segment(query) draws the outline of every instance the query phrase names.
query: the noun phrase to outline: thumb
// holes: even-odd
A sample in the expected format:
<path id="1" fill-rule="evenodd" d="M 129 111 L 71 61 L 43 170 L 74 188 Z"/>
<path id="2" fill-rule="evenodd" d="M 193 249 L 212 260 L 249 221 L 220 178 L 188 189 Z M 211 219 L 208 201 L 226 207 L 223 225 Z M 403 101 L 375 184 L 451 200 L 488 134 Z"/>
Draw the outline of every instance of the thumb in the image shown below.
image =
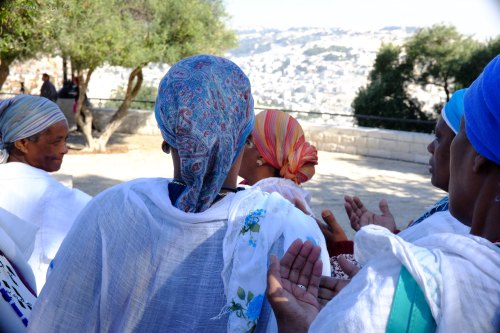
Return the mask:
<path id="1" fill-rule="evenodd" d="M 389 206 L 387 200 L 383 199 L 379 202 L 379 208 L 382 213 L 382 215 L 387 216 L 391 216 L 392 218 L 392 214 L 389 208 Z"/>
<path id="2" fill-rule="evenodd" d="M 323 219 L 328 225 L 333 233 L 338 235 L 336 237 L 336 241 L 340 241 L 348 239 L 343 229 L 337 221 L 334 215 L 330 210 L 326 209 L 324 210 L 323 210 L 321 214 Z"/>

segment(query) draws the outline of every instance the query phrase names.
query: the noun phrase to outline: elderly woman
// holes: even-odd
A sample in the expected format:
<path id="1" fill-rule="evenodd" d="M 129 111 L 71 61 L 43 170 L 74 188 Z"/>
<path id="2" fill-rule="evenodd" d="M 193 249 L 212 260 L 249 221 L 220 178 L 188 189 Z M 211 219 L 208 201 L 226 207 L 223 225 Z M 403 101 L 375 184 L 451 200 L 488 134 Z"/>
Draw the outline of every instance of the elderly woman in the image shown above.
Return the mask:
<path id="1" fill-rule="evenodd" d="M 64 156 L 67 152 L 66 141 L 68 133 L 68 125 L 64 115 L 57 105 L 46 98 L 26 95 L 20 95 L 13 98 L 0 101 L 0 182 L 2 186 L 0 193 L 0 207 L 26 221 L 37 225 L 39 229 L 36 236 L 34 250 L 29 262 L 35 273 L 38 290 L 44 286 L 48 266 L 58 250 L 61 243 L 71 227 L 75 218 L 91 197 L 79 190 L 67 188 L 52 177 L 49 173 L 59 170 Z"/>
<path id="2" fill-rule="evenodd" d="M 226 59 L 208 55 L 199 55 L 184 59 L 173 65 L 160 83 L 155 109 L 156 116 L 164 141 L 161 148 L 171 155 L 174 167 L 174 179 L 140 179 L 119 185 L 100 194 L 83 211 L 54 260 L 54 269 L 34 308 L 30 327 L 33 332 L 113 331 L 136 332 L 183 332 L 260 331 L 266 329 L 269 316 L 268 307 L 263 306 L 269 251 L 280 252 L 296 238 L 311 239 L 326 250 L 323 237 L 313 219 L 305 215 L 279 195 L 268 194 L 253 188 L 239 190 L 236 185 L 244 145 L 254 125 L 253 100 L 248 79 L 238 66 Z"/>
<path id="3" fill-rule="evenodd" d="M 314 332 L 402 332 L 410 328 L 423 332 L 498 332 L 500 325 L 500 186 L 500 55 L 489 63 L 464 96 L 464 116 L 461 122 L 460 129 L 451 146 L 449 193 L 449 209 L 452 215 L 462 223 L 471 227 L 470 234 L 442 233 L 428 234 L 409 242 L 383 228 L 373 225 L 362 228 L 356 235 L 356 258 L 365 265 L 355 276 L 321 311 L 317 298 L 321 264 L 318 258 L 318 250 L 309 243 L 294 242 L 280 264 L 274 259 L 270 269 L 268 294 L 279 323 L 281 332 L 303 332 L 309 330 Z M 410 229 L 431 229 L 437 224 L 446 223 L 441 211 Z M 307 285 L 307 290 L 297 288 L 296 284 Z M 345 284 L 337 283 L 337 293 Z"/>

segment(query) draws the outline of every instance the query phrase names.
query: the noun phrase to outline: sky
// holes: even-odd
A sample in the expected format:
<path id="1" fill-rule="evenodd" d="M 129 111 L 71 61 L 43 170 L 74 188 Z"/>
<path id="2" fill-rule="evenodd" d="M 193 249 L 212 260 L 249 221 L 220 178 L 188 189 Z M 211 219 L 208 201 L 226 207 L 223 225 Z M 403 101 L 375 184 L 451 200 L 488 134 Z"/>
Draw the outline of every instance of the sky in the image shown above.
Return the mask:
<path id="1" fill-rule="evenodd" d="M 227 12 L 233 17 L 228 24 L 235 29 L 259 27 L 284 29 L 292 27 L 334 27 L 357 30 L 374 30 L 387 26 L 409 26 L 424 27 L 439 23 L 454 25 L 460 33 L 482 40 L 500 35 L 500 0 L 224 0 Z"/>

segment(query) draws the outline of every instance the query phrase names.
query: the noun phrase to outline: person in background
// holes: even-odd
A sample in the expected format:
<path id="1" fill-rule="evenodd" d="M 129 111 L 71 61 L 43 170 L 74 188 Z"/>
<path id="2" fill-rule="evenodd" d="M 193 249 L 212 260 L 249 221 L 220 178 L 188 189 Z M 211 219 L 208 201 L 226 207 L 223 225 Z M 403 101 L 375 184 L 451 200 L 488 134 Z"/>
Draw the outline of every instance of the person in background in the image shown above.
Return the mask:
<path id="1" fill-rule="evenodd" d="M 280 332 L 396 332 L 407 331 L 409 327 L 421 332 L 499 332 L 500 325 L 500 135 L 500 54 L 486 66 L 483 72 L 472 84 L 464 96 L 464 112 L 459 131 L 453 140 L 450 150 L 449 211 L 461 223 L 470 227 L 470 234 L 446 233 L 428 233 L 409 242 L 378 225 L 367 225 L 356 233 L 356 259 L 365 264 L 348 283 L 331 283 L 336 295 L 322 310 L 318 299 L 321 263 L 318 259 L 319 250 L 309 242 L 295 241 L 280 262 L 273 256 L 268 276 L 268 297 L 278 320 Z M 408 230 L 431 229 L 437 224 L 446 222 L 445 212 L 438 212 Z M 308 287 L 298 289 L 298 284 Z"/>
<path id="2" fill-rule="evenodd" d="M 237 189 L 237 180 L 245 143 L 254 126 L 253 101 L 249 79 L 237 65 L 226 59 L 210 55 L 197 55 L 182 60 L 173 65 L 161 81 L 155 106 L 155 114 L 163 139 L 162 150 L 171 155 L 174 168 L 174 178 L 140 179 L 121 184 L 105 191 L 91 201 L 81 214 L 57 254 L 49 280 L 36 302 L 28 329 L 33 332 L 72 332 L 76 331 L 125 332 L 262 332 L 272 327 L 269 308 L 265 301 L 266 273 L 270 253 L 282 254 L 295 238 L 310 239 L 323 248 L 324 258 L 328 258 L 323 237 L 315 221 L 276 193 L 268 194 L 257 188 Z"/>
<path id="3" fill-rule="evenodd" d="M 45 98 L 27 95 L 19 95 L 15 97 L 0 101 L 0 182 L 2 186 L 0 193 L 0 207 L 26 221 L 39 227 L 35 240 L 34 250 L 29 262 L 35 273 L 38 290 L 42 288 L 45 282 L 47 269 L 59 248 L 62 241 L 71 227 L 76 217 L 92 197 L 76 189 L 70 189 L 60 183 L 48 173 L 60 170 L 64 156 L 67 152 L 66 141 L 68 133 L 68 125 L 65 116 L 56 104 Z"/>
<path id="4" fill-rule="evenodd" d="M 44 97 L 54 102 L 58 101 L 57 100 L 57 91 L 55 87 L 51 81 L 50 82 L 50 77 L 47 73 L 43 73 L 42 75 L 42 79 L 43 83 L 41 87 L 40 94 L 41 97 Z"/>

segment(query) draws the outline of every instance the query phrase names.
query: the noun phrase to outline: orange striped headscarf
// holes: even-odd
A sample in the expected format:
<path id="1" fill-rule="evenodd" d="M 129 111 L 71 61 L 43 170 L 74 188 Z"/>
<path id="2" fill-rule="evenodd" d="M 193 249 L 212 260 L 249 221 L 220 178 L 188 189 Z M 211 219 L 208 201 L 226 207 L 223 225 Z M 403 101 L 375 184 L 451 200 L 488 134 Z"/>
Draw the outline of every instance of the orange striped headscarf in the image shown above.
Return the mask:
<path id="1" fill-rule="evenodd" d="M 315 166 L 318 162 L 317 151 L 315 147 L 305 141 L 303 130 L 297 120 L 288 114 L 284 112 L 276 110 L 265 110 L 256 115 L 255 126 L 252 133 L 253 142 L 264 160 L 280 172 L 280 176 L 291 180 L 298 184 L 300 184 L 310 179 L 315 173 Z"/>

